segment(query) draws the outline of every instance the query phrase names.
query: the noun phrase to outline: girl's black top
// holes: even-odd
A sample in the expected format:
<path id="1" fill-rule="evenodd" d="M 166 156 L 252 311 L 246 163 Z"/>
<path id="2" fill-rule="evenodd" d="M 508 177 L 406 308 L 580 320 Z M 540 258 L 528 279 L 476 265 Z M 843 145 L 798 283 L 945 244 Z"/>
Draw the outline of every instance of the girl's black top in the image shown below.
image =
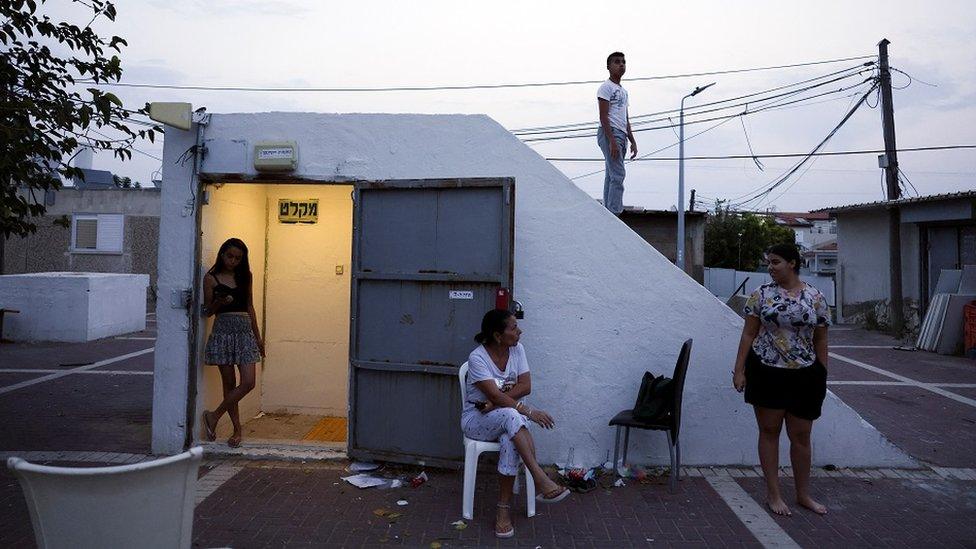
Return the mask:
<path id="1" fill-rule="evenodd" d="M 216 301 L 220 301 L 224 296 L 229 295 L 233 298 L 232 303 L 222 304 L 217 313 L 243 312 L 248 312 L 247 296 L 245 294 L 244 289 L 238 286 L 232 288 L 222 283 L 219 280 L 213 291 L 214 297 Z"/>

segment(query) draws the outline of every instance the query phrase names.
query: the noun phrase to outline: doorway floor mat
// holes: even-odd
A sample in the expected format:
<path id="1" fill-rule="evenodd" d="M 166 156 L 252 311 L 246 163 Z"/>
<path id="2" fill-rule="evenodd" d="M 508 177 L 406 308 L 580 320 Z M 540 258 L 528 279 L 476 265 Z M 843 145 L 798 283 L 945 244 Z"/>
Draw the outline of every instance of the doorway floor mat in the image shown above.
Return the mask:
<path id="1" fill-rule="evenodd" d="M 302 441 L 333 442 L 345 442 L 347 439 L 347 418 L 341 417 L 327 417 L 322 418 L 302 439 Z"/>
<path id="2" fill-rule="evenodd" d="M 316 415 L 279 413 L 262 413 L 246 422 L 244 426 L 244 441 L 262 441 L 271 443 L 290 444 L 311 444 L 316 445 L 342 443 L 346 443 L 346 418 Z M 224 437 L 231 435 L 229 431 Z"/>

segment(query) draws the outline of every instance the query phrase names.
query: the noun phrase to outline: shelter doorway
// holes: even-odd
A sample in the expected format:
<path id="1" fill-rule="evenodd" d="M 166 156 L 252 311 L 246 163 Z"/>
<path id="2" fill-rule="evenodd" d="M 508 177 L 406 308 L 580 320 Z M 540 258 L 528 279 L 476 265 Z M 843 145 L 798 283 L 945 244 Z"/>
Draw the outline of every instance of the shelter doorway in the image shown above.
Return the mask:
<path id="1" fill-rule="evenodd" d="M 239 405 L 245 445 L 291 445 L 345 448 L 347 443 L 348 377 L 350 327 L 350 268 L 352 252 L 352 185 L 275 183 L 232 183 L 210 186 L 210 203 L 203 208 L 201 223 L 201 266 L 205 272 L 214 263 L 220 244 L 229 237 L 240 237 L 248 246 L 253 282 L 253 299 L 267 354 L 258 366 L 256 387 Z M 198 410 L 214 408 L 223 396 L 218 372 L 215 367 L 201 364 L 198 379 Z M 226 415 L 218 427 L 218 443 L 229 436 L 232 425 Z M 203 339 L 209 332 L 209 321 Z"/>

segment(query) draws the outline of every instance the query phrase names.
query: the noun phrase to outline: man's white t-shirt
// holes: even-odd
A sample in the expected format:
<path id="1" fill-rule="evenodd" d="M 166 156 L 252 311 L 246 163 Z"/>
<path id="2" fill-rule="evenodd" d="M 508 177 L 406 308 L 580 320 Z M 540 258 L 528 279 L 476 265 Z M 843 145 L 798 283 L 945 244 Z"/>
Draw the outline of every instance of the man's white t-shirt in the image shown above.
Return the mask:
<path id="1" fill-rule="evenodd" d="M 468 359 L 469 368 L 466 381 L 466 397 L 462 409 L 462 417 L 472 412 L 480 413 L 473 404 L 477 402 L 488 402 L 487 396 L 474 384 L 478 382 L 493 379 L 500 390 L 506 390 L 516 383 L 519 375 L 529 372 L 525 351 L 520 342 L 510 349 L 508 362 L 504 372 L 499 370 L 483 345 L 480 345 L 471 352 Z"/>
<path id="2" fill-rule="evenodd" d="M 608 116 L 611 128 L 620 130 L 626 133 L 627 129 L 627 123 L 629 100 L 628 92 L 621 86 L 608 79 L 599 87 L 597 95 L 599 99 L 607 100 L 609 104 Z"/>

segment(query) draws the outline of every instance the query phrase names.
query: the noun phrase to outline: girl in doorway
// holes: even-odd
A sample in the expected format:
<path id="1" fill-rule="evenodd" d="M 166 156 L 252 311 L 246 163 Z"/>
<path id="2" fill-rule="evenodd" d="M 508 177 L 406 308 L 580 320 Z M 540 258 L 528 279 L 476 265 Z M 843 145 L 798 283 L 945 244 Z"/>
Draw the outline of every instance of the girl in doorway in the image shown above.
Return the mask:
<path id="1" fill-rule="evenodd" d="M 230 238 L 221 245 L 214 265 L 204 277 L 204 290 L 205 316 L 217 315 L 205 349 L 205 363 L 218 366 L 221 375 L 223 391 L 223 400 L 214 411 L 204 411 L 203 418 L 207 440 L 215 440 L 218 421 L 224 413 L 229 413 L 233 426 L 233 433 L 227 442 L 230 447 L 240 447 L 242 436 L 242 426 L 240 420 L 238 402 L 255 387 L 256 363 L 264 356 L 264 348 L 257 323 L 252 296 L 252 276 L 249 265 L 247 247 L 240 239 Z M 240 385 L 236 384 L 235 365 L 240 370 Z"/>
<path id="2" fill-rule="evenodd" d="M 826 390 L 828 349 L 827 330 L 830 323 L 830 313 L 826 299 L 820 291 L 799 279 L 800 256 L 795 245 L 783 244 L 768 248 L 766 257 L 772 282 L 761 286 L 750 295 L 745 307 L 745 323 L 733 372 L 733 385 L 736 390 L 745 392 L 745 401 L 753 405 L 759 430 L 758 451 L 767 490 L 767 504 L 774 513 L 785 516 L 792 515 L 781 494 L 778 479 L 778 453 L 780 435 L 784 422 L 790 443 L 790 457 L 793 470 L 797 503 L 821 515 L 826 514 L 827 508 L 812 498 L 809 491 L 811 460 L 811 433 L 813 422 L 819 417 Z"/>

